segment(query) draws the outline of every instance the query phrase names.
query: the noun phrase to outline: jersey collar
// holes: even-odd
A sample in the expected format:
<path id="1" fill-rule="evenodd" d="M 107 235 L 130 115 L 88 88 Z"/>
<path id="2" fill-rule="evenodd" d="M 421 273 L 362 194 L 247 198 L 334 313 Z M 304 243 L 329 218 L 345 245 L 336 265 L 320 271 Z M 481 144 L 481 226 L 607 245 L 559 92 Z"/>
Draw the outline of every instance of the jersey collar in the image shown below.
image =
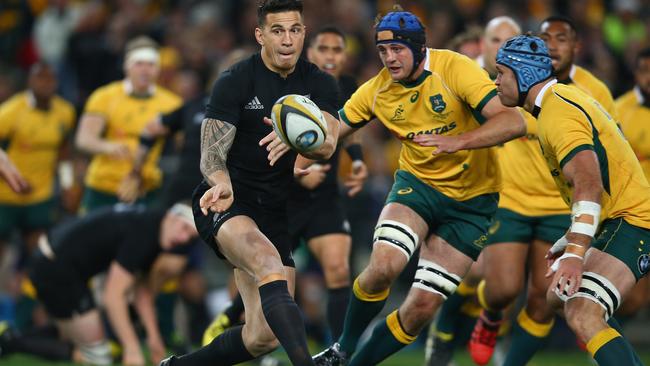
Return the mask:
<path id="1" fill-rule="evenodd" d="M 553 78 L 554 79 L 549 80 L 542 88 L 536 97 L 532 114 L 536 119 L 538 115 L 541 110 L 541 104 L 544 96 L 549 88 L 553 85 L 557 83 L 557 79 Z"/>
<path id="2" fill-rule="evenodd" d="M 574 77 L 576 73 L 577 68 L 576 68 L 575 64 L 572 64 L 571 67 L 568 78 L 563 80 L 559 80 L 558 82 L 562 84 L 568 84 L 566 85 L 573 83 Z"/>
<path id="3" fill-rule="evenodd" d="M 124 78 L 123 84 L 124 92 L 128 95 L 135 98 L 146 98 L 150 97 L 154 95 L 156 91 L 156 87 L 155 85 L 151 85 L 148 89 L 146 95 L 140 95 L 134 94 L 133 90 L 133 86 L 131 82 L 128 78 Z"/>

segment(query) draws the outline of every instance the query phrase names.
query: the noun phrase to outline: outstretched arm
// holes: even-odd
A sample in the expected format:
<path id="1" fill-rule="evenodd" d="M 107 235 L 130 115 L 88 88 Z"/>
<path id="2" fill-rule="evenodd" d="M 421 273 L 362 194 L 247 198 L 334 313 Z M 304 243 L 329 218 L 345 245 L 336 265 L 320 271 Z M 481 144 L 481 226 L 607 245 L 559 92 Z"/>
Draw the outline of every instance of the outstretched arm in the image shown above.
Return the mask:
<path id="1" fill-rule="evenodd" d="M 414 141 L 422 146 L 434 146 L 438 148 L 432 154 L 447 153 L 453 153 L 460 150 L 464 150 L 484 148 L 498 145 L 526 134 L 526 124 L 520 112 L 514 108 L 509 108 L 502 105 L 498 97 L 493 97 L 485 106 L 481 112 L 482 116 L 487 120 L 478 128 L 459 135 L 450 136 L 444 135 L 426 134 L 415 136 Z"/>

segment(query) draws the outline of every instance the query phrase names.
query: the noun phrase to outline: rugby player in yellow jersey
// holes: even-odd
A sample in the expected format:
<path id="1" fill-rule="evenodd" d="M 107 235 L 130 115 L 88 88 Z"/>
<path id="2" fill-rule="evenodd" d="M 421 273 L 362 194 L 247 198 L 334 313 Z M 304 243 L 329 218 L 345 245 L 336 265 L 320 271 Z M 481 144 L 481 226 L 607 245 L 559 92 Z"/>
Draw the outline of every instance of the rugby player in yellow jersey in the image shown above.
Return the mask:
<path id="1" fill-rule="evenodd" d="M 64 164 L 67 174 L 58 181 L 65 188 L 70 188 L 72 181 L 71 163 L 67 161 L 69 151 L 68 134 L 75 125 L 75 111 L 71 104 L 55 94 L 57 82 L 53 69 L 47 64 L 37 63 L 30 70 L 27 91 L 15 95 L 0 106 L 0 140 L 9 157 L 26 182 L 18 192 L 8 182 L 0 181 L 0 240 L 8 240 L 14 229 L 20 229 L 25 243 L 29 249 L 35 248 L 38 236 L 53 224 L 56 210 L 54 186 L 58 164 Z"/>
<path id="2" fill-rule="evenodd" d="M 160 114 L 170 113 L 181 105 L 181 98 L 156 84 L 159 71 L 159 55 L 156 43 L 147 37 L 139 37 L 127 42 L 124 66 L 126 77 L 122 80 L 113 82 L 96 90 L 88 99 L 76 138 L 76 144 L 79 149 L 93 155 L 85 179 L 86 186 L 82 202 L 81 212 L 120 202 L 120 186 L 125 177 L 131 172 L 140 134 L 148 122 Z M 162 148 L 162 140 L 155 140 L 152 145 L 150 152 L 141 172 L 143 193 L 140 201 L 149 202 L 161 185 L 162 175 L 157 165 Z"/>
<path id="3" fill-rule="evenodd" d="M 571 206 L 572 223 L 567 233 L 554 244 L 547 254 L 549 269 L 547 275 L 553 279 L 547 293 L 547 301 L 555 305 L 562 305 L 569 325 L 601 366 L 642 364 L 631 346 L 616 329 L 606 323 L 637 281 L 646 275 L 650 267 L 650 247 L 646 244 L 650 239 L 650 187 L 630 146 L 625 140 L 616 123 L 598 102 L 576 88 L 560 84 L 552 75 L 551 57 L 542 39 L 531 36 L 517 36 L 507 41 L 497 54 L 497 69 L 499 73 L 496 82 L 500 98 L 505 106 L 522 106 L 538 120 L 538 136 L 542 153 L 564 201 Z M 459 138 L 444 136 L 432 136 L 421 140 L 424 145 L 438 147 L 435 153 L 445 152 L 449 153 L 464 149 L 468 145 L 491 146 L 498 143 L 493 136 L 475 134 Z"/>
<path id="4" fill-rule="evenodd" d="M 635 67 L 635 76 L 636 84 L 634 88 L 618 98 L 615 102 L 621 128 L 640 162 L 646 178 L 650 181 L 650 125 L 646 122 L 650 120 L 650 48 L 646 48 L 637 55 Z M 632 316 L 642 307 L 646 304 L 650 293 L 650 277 L 644 277 L 634 288 L 630 296 L 626 299 L 617 313 L 617 318 L 622 321 L 627 317 Z"/>
<path id="5" fill-rule="evenodd" d="M 485 252 L 482 253 L 478 260 L 474 263 L 456 292 L 449 297 L 442 306 L 436 320 L 431 329 L 425 352 L 426 364 L 430 366 L 445 366 L 452 360 L 454 348 L 460 345 L 456 336 L 464 320 L 462 314 L 467 308 L 466 304 L 471 304 L 475 299 L 477 285 L 482 278 L 485 258 Z M 488 73 L 491 79 L 496 78 L 496 53 L 503 42 L 521 32 L 520 26 L 510 17 L 502 16 L 490 20 L 486 26 L 481 39 L 481 54 L 476 58 L 476 62 Z M 498 153 L 501 167 L 504 189 L 508 187 L 512 171 L 504 172 L 503 155 Z M 500 193 L 499 208 L 503 199 L 503 189 Z"/>
<path id="6" fill-rule="evenodd" d="M 488 134 L 498 133 L 504 141 L 525 134 L 525 123 L 517 110 L 503 107 L 495 96 L 494 86 L 482 69 L 471 59 L 451 51 L 426 49 L 424 27 L 413 14 L 397 9 L 380 18 L 376 27 L 376 46 L 384 68 L 355 92 L 339 113 L 342 121 L 341 133 L 346 136 L 376 118 L 403 142 L 393 187 L 374 232 L 374 244 L 369 264 L 355 281 L 345 319 L 343 333 L 337 342 L 314 358 L 316 365 L 341 365 L 350 359 L 349 365 L 375 365 L 413 341 L 431 319 L 442 302 L 454 292 L 473 261 L 477 258 L 486 239 L 487 229 L 497 206 L 500 177 L 494 150 L 483 149 L 442 156 L 432 156 L 433 149 L 420 146 L 413 141 L 416 136 L 468 134 L 480 130 Z M 402 306 L 377 324 L 371 338 L 355 353 L 360 336 L 383 307 L 391 285 L 404 268 L 419 246 L 420 257 L 412 288 Z"/>

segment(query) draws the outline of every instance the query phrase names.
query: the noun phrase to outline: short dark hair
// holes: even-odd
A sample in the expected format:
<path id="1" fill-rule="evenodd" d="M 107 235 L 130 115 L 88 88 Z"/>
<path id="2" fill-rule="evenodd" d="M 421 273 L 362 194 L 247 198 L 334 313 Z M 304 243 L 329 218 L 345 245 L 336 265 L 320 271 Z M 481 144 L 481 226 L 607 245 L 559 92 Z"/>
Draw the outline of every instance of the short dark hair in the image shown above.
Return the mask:
<path id="1" fill-rule="evenodd" d="M 259 3 L 257 12 L 258 18 L 258 25 L 263 26 L 265 22 L 267 14 L 291 11 L 298 11 L 301 15 L 303 11 L 303 4 L 302 0 L 264 0 Z"/>
<path id="2" fill-rule="evenodd" d="M 311 46 L 317 37 L 322 34 L 334 34 L 341 37 L 345 45 L 346 41 L 346 37 L 344 33 L 337 27 L 333 25 L 328 25 L 321 28 L 312 35 L 310 39 L 310 46 Z"/>
<path id="3" fill-rule="evenodd" d="M 650 58 L 650 47 L 647 47 L 643 49 L 637 54 L 636 63 L 636 67 L 638 68 L 641 60 L 646 58 Z"/>
<path id="4" fill-rule="evenodd" d="M 578 31 L 575 22 L 569 17 L 562 15 L 551 15 L 545 19 L 540 23 L 540 27 L 541 29 L 541 25 L 547 22 L 561 22 L 567 24 L 572 31 L 573 31 L 576 36 L 578 35 Z"/>

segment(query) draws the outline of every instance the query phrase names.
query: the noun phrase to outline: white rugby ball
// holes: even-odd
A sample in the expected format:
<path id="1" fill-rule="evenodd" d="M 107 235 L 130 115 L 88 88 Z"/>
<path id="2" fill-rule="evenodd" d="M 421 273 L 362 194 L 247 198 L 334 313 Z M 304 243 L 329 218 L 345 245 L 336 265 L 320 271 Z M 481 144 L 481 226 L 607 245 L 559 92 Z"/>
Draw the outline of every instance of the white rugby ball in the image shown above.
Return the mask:
<path id="1" fill-rule="evenodd" d="M 326 121 L 320 109 L 315 103 L 305 96 L 294 94 L 289 94 L 278 99 L 272 108 L 271 117 L 276 135 L 287 145 L 299 153 L 312 151 L 318 149 L 325 140 L 327 134 Z"/>

